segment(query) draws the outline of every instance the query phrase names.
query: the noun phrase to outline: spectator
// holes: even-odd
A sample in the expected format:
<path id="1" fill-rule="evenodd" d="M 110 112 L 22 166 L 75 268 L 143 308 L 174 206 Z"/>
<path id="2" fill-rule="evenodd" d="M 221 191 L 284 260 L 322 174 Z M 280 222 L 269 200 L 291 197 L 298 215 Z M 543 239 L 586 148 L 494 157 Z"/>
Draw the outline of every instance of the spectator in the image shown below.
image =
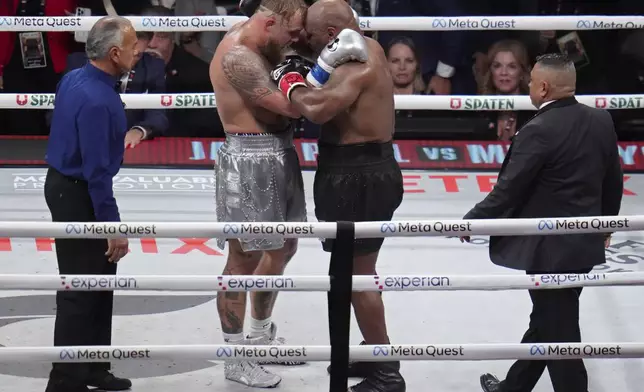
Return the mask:
<path id="1" fill-rule="evenodd" d="M 413 41 L 407 37 L 400 36 L 393 39 L 386 48 L 385 52 L 387 57 L 394 84 L 394 94 L 423 94 L 425 90 L 425 86 L 422 79 L 420 62 L 416 47 Z"/>
<path id="2" fill-rule="evenodd" d="M 184 93 L 188 94 L 203 93 L 212 93 L 212 88 L 209 76 L 209 64 L 194 56 L 175 43 L 173 33 L 169 32 L 155 32 L 149 42 L 147 52 L 163 60 L 165 64 L 166 82 L 166 92 L 171 93 Z M 198 109 L 188 108 L 176 108 L 168 111 L 168 117 L 170 125 L 166 136 L 218 137 L 224 135 L 222 126 L 215 108 Z M 164 17 L 174 16 L 170 9 L 160 6 L 152 6 L 143 11 L 143 16 Z M 199 102 L 199 106 L 203 105 Z"/>
<path id="3" fill-rule="evenodd" d="M 136 54 L 132 71 L 122 76 L 119 83 L 119 92 L 123 94 L 133 93 L 138 94 L 148 93 L 153 94 L 160 94 L 165 92 L 165 66 L 164 62 L 148 53 L 144 53 L 151 38 L 151 34 L 144 32 L 137 32 Z M 168 128 L 168 121 L 165 111 L 157 109 L 146 109 L 142 110 L 126 110 L 128 130 L 125 139 L 126 147 L 134 147 L 144 140 L 148 140 L 164 134 Z M 68 70 L 80 68 L 88 62 L 85 52 L 77 52 L 70 55 L 68 59 Z"/>
<path id="4" fill-rule="evenodd" d="M 209 64 L 215 51 L 225 32 L 219 31 L 200 31 L 198 32 L 183 32 L 178 34 L 179 41 L 185 50 Z M 191 1 L 178 1 L 175 5 L 175 15 L 180 16 L 199 16 L 225 14 L 225 9 L 216 6 L 216 1 L 212 0 L 193 0 Z"/>
<path id="5" fill-rule="evenodd" d="M 468 94 L 474 93 L 476 86 L 470 71 L 472 54 L 469 50 L 467 39 L 471 32 L 463 31 L 379 31 L 378 40 L 384 46 L 394 37 L 401 35 L 409 36 L 414 42 L 419 43 L 419 50 L 422 55 L 420 59 L 422 76 L 427 86 L 426 93 L 435 95 Z M 355 0 L 350 3 L 362 6 L 355 9 L 365 16 L 390 17 L 422 16 L 441 17 L 451 17 L 467 15 L 466 0 L 380 0 L 376 2 L 369 0 Z"/>
<path id="6" fill-rule="evenodd" d="M 0 35 L 0 76 L 3 93 L 54 93 L 59 79 L 66 66 L 66 59 L 73 44 L 73 35 L 68 32 L 17 32 L 2 31 Z M 75 13 L 76 0 L 41 1 L 25 0 L 6 0 L 0 2 L 0 16 L 64 16 Z M 45 135 L 49 133 L 47 118 L 48 111 L 42 110 L 32 110 L 17 109 L 4 111 L 3 128 L 14 134 L 32 134 Z"/>
<path id="7" fill-rule="evenodd" d="M 485 95 L 526 95 L 529 90 L 528 85 L 530 77 L 530 65 L 527 50 L 521 42 L 513 40 L 503 40 L 496 43 L 489 49 L 483 69 L 474 70 L 480 94 Z M 516 132 L 530 117 L 530 112 L 488 112 L 487 115 L 491 114 L 496 117 L 489 128 L 496 128 L 497 138 L 504 141 L 510 140 Z"/>

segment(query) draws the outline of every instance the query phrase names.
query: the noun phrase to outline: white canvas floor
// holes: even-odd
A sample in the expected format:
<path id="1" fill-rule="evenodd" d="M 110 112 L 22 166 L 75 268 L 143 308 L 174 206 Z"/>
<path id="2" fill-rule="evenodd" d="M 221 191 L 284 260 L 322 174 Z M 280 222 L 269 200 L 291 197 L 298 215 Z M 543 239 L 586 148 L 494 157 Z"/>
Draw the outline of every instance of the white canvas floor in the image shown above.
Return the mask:
<path id="1" fill-rule="evenodd" d="M 405 292 L 384 294 L 391 340 L 396 343 L 495 343 L 518 342 L 527 326 L 530 303 L 528 294 L 518 291 L 492 292 Z M 213 293 L 137 293 L 117 294 L 115 301 L 113 344 L 214 344 L 222 342 Z M 212 175 L 209 171 L 160 170 L 123 169 L 115 185 L 123 219 L 131 221 L 206 221 L 214 218 Z M 462 244 L 455 238 L 396 238 L 387 240 L 381 253 L 378 273 L 383 274 L 508 274 L 521 273 L 494 266 L 487 257 L 487 238 L 477 238 L 474 244 Z M 405 199 L 394 219 L 407 220 L 462 217 L 488 190 L 495 173 L 442 172 L 407 172 Z M 581 322 L 584 340 L 591 342 L 635 342 L 644 340 L 644 287 L 604 288 L 585 288 L 581 302 Z M 131 239 L 131 253 L 120 263 L 119 272 L 125 274 L 219 274 L 224 266 L 225 253 L 217 249 L 215 241 L 161 240 L 143 240 Z M 115 373 L 133 378 L 135 392 L 159 392 L 184 390 L 192 392 L 237 392 L 251 389 L 224 380 L 220 362 L 121 362 L 114 365 Z M 52 346 L 55 305 L 53 293 L 36 292 L 0 292 L 0 344 L 6 346 Z M 480 392 L 478 377 L 483 372 L 494 372 L 502 379 L 511 361 L 441 362 L 406 361 L 401 367 L 411 392 Z M 293 344 L 328 345 L 326 293 L 281 293 L 274 314 L 280 334 Z M 50 220 L 43 196 L 44 169 L 0 169 L 0 220 Z M 46 239 L 0 239 L 0 273 L 56 274 L 56 262 L 51 242 Z M 586 360 L 592 392 L 641 392 L 644 381 L 644 360 Z M 317 362 L 297 367 L 270 366 L 284 378 L 277 390 L 292 392 L 328 392 L 327 363 Z M 613 246 L 607 251 L 610 261 L 597 269 L 608 271 L 641 271 L 644 258 L 644 233 L 616 234 Z M 0 392 L 44 391 L 49 364 L 0 364 Z M 318 240 L 301 240 L 299 251 L 287 270 L 287 274 L 327 274 L 329 255 L 321 251 Z M 639 214 L 644 191 L 644 176 L 635 175 L 627 180 L 622 214 Z M 314 221 L 312 193 L 313 172 L 305 172 L 309 219 Z M 546 373 L 535 391 L 544 392 L 552 390 Z M 361 341 L 355 321 L 352 325 L 352 343 Z"/>

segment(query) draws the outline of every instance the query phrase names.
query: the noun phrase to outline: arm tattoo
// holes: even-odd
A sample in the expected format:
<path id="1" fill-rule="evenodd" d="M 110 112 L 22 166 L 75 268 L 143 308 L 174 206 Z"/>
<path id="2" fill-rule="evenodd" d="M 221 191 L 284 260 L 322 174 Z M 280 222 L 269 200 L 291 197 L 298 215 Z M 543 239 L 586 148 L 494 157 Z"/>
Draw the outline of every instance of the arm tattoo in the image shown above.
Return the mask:
<path id="1" fill-rule="evenodd" d="M 274 93 L 277 89 L 268 76 L 268 72 L 255 54 L 245 49 L 234 48 L 222 58 L 222 68 L 225 76 L 229 83 L 239 91 L 244 96 L 252 101 L 256 101 Z"/>

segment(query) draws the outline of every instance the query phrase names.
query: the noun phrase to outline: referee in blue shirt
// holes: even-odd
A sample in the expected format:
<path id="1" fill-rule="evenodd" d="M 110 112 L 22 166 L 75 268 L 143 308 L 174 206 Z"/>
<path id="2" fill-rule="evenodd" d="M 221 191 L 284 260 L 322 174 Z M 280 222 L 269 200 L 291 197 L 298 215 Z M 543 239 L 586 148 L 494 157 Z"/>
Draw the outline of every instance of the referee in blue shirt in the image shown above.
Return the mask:
<path id="1" fill-rule="evenodd" d="M 127 125 L 124 107 L 116 88 L 118 79 L 125 72 L 129 72 L 135 55 L 136 34 L 128 19 L 117 17 L 106 17 L 99 20 L 90 31 L 86 45 L 88 64 L 65 75 L 57 88 L 46 159 L 49 166 L 45 184 L 45 197 L 54 222 L 119 222 L 120 216 L 113 192 L 113 178 L 119 171 L 123 158 Z M 57 307 L 54 337 L 54 346 L 111 345 L 113 291 L 86 292 L 78 291 L 58 291 L 57 296 Z M 128 239 L 55 239 L 56 253 L 60 275 L 116 275 L 117 263 L 128 251 Z M 130 380 L 115 377 L 110 371 L 110 363 L 54 363 L 45 392 L 87 392 L 89 386 L 109 391 L 128 390 L 131 386 Z"/>

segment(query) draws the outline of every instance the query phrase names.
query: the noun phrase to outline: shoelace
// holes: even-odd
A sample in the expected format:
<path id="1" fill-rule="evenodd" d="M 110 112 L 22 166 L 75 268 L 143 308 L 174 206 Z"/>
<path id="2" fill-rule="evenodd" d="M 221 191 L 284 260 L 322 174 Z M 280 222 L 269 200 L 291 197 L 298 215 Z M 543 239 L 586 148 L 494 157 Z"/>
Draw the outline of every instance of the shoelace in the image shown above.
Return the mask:
<path id="1" fill-rule="evenodd" d="M 252 378 L 259 378 L 264 375 L 269 374 L 262 366 L 256 363 L 250 362 L 241 362 L 241 367 L 243 371 L 249 370 L 248 373 Z"/>

